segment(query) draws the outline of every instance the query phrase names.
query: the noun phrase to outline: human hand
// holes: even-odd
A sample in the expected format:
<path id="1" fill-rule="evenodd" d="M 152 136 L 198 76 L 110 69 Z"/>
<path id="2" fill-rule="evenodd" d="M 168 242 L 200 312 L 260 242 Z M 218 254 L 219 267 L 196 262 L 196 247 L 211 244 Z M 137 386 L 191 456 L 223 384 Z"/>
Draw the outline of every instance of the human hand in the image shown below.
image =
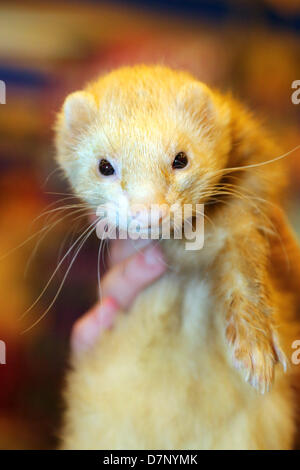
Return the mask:
<path id="1" fill-rule="evenodd" d="M 73 353 L 79 354 L 91 347 L 103 331 L 112 327 L 116 317 L 119 312 L 128 310 L 138 293 L 158 278 L 165 272 L 166 268 L 162 253 L 159 247 L 151 242 L 143 240 L 136 242 L 129 240 L 114 240 L 111 246 L 111 255 L 109 261 L 109 268 L 101 283 L 101 289 L 102 299 L 78 320 L 74 324 L 71 336 L 71 346 Z M 147 244 L 145 248 L 145 241 Z"/>

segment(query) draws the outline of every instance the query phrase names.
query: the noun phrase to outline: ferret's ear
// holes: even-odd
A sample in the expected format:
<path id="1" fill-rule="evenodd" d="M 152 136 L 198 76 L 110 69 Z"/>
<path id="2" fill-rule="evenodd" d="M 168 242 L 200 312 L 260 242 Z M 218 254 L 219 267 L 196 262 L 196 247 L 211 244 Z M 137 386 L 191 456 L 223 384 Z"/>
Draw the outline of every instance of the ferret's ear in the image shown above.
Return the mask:
<path id="1" fill-rule="evenodd" d="M 92 121 L 96 114 L 97 109 L 95 100 L 91 94 L 87 92 L 83 91 L 79 91 L 71 94 L 67 97 L 64 103 L 63 108 L 63 113 L 65 125 L 68 130 L 72 132 L 76 131 L 81 130 Z"/>
<path id="2" fill-rule="evenodd" d="M 217 111 L 214 102 L 212 93 L 208 87 L 200 82 L 195 81 L 184 84 L 177 97 L 179 106 L 184 108 L 191 116 L 198 120 L 200 125 L 203 122 L 210 122 L 216 115 Z"/>

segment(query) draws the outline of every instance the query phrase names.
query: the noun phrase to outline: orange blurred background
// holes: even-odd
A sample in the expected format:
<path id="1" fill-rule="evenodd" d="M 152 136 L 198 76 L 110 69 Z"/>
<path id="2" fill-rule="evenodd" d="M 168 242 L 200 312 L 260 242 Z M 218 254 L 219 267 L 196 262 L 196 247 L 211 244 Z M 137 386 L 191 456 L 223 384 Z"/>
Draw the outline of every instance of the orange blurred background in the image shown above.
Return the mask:
<path id="1" fill-rule="evenodd" d="M 0 79 L 6 83 L 6 103 L 0 106 L 0 337 L 7 345 L 7 365 L 0 365 L 0 449 L 38 449 L 55 447 L 62 405 L 60 393 L 67 361 L 69 332 L 72 324 L 96 299 L 97 238 L 90 239 L 75 262 L 60 295 L 49 312 L 35 327 L 24 333 L 42 315 L 55 295 L 71 257 L 67 258 L 66 262 L 45 293 L 32 309 L 21 319 L 22 315 L 39 295 L 71 241 L 70 229 L 76 228 L 68 217 L 50 231 L 35 252 L 34 248 L 44 231 L 16 251 L 10 252 L 47 223 L 45 217 L 34 221 L 51 203 L 53 208 L 59 206 L 60 193 L 69 193 L 69 188 L 55 167 L 52 129 L 56 113 L 65 95 L 99 74 L 123 64 L 160 63 L 189 70 L 202 80 L 223 90 L 230 90 L 263 118 L 285 151 L 300 144 L 300 105 L 291 103 L 292 82 L 300 78 L 300 3 L 295 0 L 235 1 L 231 0 L 123 1 L 78 1 L 57 2 L 53 1 L 0 2 Z M 290 172 L 289 218 L 300 234 L 300 150 L 288 156 Z"/>

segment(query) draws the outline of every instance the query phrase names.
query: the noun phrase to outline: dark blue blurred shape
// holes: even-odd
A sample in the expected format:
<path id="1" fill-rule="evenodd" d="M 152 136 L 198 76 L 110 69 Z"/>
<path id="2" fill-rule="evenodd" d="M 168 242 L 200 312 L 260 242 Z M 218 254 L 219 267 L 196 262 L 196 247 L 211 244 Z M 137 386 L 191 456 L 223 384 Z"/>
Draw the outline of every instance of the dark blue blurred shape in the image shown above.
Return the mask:
<path id="1" fill-rule="evenodd" d="M 17 68 L 17 67 L 4 66 L 0 64 L 0 78 L 7 84 L 11 86 L 17 86 L 36 89 L 40 88 L 44 88 L 50 84 L 50 79 L 43 73 L 36 70 L 30 69 Z"/>
<path id="2" fill-rule="evenodd" d="M 281 14 L 270 6 L 258 1 L 247 2 L 239 1 L 234 2 L 231 0 L 140 0 L 110 0 L 110 2 L 121 6 L 128 6 L 132 5 L 141 8 L 159 10 L 166 12 L 184 15 L 195 18 L 203 18 L 209 20 L 221 22 L 234 21 L 241 23 L 252 23 L 259 22 L 275 28 L 286 29 L 300 33 L 300 13 L 294 16 Z M 89 0 L 93 3 L 107 3 L 100 0 Z"/>

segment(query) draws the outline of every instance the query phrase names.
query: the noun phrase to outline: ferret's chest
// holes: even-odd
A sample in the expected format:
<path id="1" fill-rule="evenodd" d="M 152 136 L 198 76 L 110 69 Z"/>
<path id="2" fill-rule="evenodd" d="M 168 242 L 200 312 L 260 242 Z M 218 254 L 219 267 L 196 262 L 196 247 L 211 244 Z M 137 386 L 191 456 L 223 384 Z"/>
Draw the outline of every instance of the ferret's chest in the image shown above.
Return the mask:
<path id="1" fill-rule="evenodd" d="M 149 440 L 155 446 L 162 445 L 167 448 L 197 447 L 199 439 L 205 442 L 207 438 L 202 429 L 208 429 L 215 418 L 216 429 L 220 420 L 225 421 L 234 414 L 236 393 L 231 374 L 236 375 L 226 361 L 225 348 L 218 324 L 215 320 L 217 308 L 210 280 L 198 278 L 186 280 L 174 274 L 168 274 L 140 295 L 130 311 L 122 317 L 116 328 L 101 341 L 95 357 L 98 373 L 96 390 L 101 390 L 101 417 L 104 410 L 109 409 L 109 422 L 116 421 L 120 430 L 120 414 L 124 415 L 123 403 L 126 403 L 126 416 L 124 420 L 124 436 L 128 437 L 125 430 L 129 424 L 138 437 L 133 436 L 141 447 L 145 445 L 143 440 Z M 222 404 L 226 398 L 226 406 L 221 406 L 212 418 L 211 408 L 212 403 Z M 168 429 L 165 443 L 158 429 Z M 206 447 L 213 447 L 209 437 Z M 216 376 L 221 386 L 216 386 Z M 177 429 L 184 429 L 183 436 Z M 223 385 L 226 390 L 225 398 Z"/>
<path id="2" fill-rule="evenodd" d="M 169 362 L 176 362 L 180 355 L 180 363 L 184 367 L 194 368 L 199 371 L 199 361 L 210 363 L 211 349 L 224 349 L 223 338 L 221 327 L 222 308 L 214 293 L 213 283 L 209 276 L 200 271 L 191 275 L 176 273 L 169 273 L 163 277 L 139 295 L 127 316 L 122 319 L 120 326 L 120 336 L 125 337 L 129 336 L 134 338 L 134 348 L 133 352 L 139 362 L 148 361 L 156 362 L 161 366 L 162 362 L 160 357 L 164 355 L 168 357 Z"/>
<path id="3" fill-rule="evenodd" d="M 177 273 L 168 273 L 138 296 L 130 311 L 120 316 L 117 325 L 102 338 L 89 356 L 89 360 L 82 361 L 74 378 L 75 398 L 79 400 L 84 414 L 96 429 L 86 444 L 87 448 L 169 448 L 251 448 L 258 447 L 251 434 L 261 416 L 263 403 L 257 392 L 243 382 L 227 358 L 222 310 L 214 293 L 213 283 L 208 275 L 183 276 Z M 263 442 L 262 447 L 268 447 Z"/>

